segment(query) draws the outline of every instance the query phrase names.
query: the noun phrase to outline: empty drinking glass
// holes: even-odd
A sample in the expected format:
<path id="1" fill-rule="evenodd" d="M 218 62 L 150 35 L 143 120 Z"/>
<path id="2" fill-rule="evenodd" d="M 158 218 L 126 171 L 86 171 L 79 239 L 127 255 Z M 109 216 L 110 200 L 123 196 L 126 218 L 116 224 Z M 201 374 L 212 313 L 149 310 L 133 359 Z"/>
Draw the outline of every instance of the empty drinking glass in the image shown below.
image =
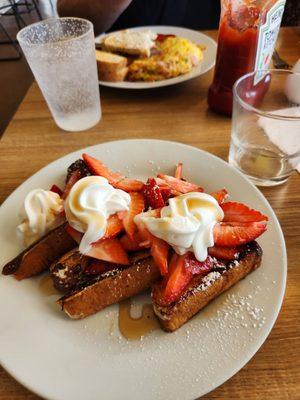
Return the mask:
<path id="1" fill-rule="evenodd" d="M 91 22 L 78 18 L 52 18 L 27 26 L 18 33 L 17 38 L 36 79 L 45 98 L 56 124 L 61 128 L 68 131 L 79 131 L 87 129 L 96 124 L 101 118 L 100 96 L 95 55 L 95 48 L 93 26 Z"/>
<path id="2" fill-rule="evenodd" d="M 233 90 L 234 99 L 233 104 L 232 129 L 229 162 L 245 174 L 258 186 L 273 186 L 285 182 L 295 169 L 300 173 L 300 73 L 286 70 L 266 70 L 252 72 L 241 77 L 235 84 Z"/>

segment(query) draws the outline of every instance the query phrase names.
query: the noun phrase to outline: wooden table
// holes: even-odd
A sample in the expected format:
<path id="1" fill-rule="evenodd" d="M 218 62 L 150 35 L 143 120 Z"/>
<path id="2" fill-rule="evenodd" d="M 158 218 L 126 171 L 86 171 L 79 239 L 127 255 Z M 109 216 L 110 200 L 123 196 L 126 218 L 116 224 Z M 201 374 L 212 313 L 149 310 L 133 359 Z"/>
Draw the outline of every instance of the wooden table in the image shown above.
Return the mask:
<path id="1" fill-rule="evenodd" d="M 72 151 L 94 144 L 117 139 L 132 138 L 154 138 L 180 141 L 201 148 L 227 160 L 231 120 L 214 114 L 207 109 L 206 100 L 207 88 L 212 79 L 211 72 L 199 78 L 177 86 L 149 91 L 129 91 L 101 88 L 103 119 L 99 124 L 87 132 L 75 133 L 66 133 L 56 127 L 37 85 L 33 84 L 5 133 L 0 143 L 0 203 L 4 200 L 19 184 L 48 163 Z M 205 396 L 206 399 L 300 399 L 300 342 L 299 338 L 300 304 L 299 286 L 300 276 L 300 178 L 296 173 L 284 186 L 262 190 L 277 214 L 285 235 L 289 259 L 287 288 L 283 306 L 278 319 L 269 337 L 255 356 L 242 370 L 216 390 Z M 295 63 L 300 55 L 300 30 L 296 28 L 286 28 L 281 30 L 277 48 L 281 56 L 291 64 Z M 0 367 L 0 400 L 35 400 L 39 398 L 24 388 L 12 378 Z M 216 32 L 209 31 L 209 35 L 216 38 Z"/>

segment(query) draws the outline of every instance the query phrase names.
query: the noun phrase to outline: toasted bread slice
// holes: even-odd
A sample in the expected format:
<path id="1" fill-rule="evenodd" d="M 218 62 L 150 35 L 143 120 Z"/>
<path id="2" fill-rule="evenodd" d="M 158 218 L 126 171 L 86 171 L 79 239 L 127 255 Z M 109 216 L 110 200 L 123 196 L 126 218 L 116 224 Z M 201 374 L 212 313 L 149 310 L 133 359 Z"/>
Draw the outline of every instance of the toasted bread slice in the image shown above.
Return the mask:
<path id="1" fill-rule="evenodd" d="M 163 329 L 170 332 L 175 331 L 185 323 L 216 297 L 228 289 L 251 272 L 260 266 L 262 255 L 262 251 L 257 242 L 252 242 L 246 246 L 245 250 L 241 255 L 239 259 L 219 269 L 217 260 L 215 270 L 204 277 L 199 276 L 195 276 L 179 299 L 174 303 L 166 307 L 161 306 L 158 301 L 159 289 L 158 285 L 153 286 L 152 295 L 154 311 L 158 318 Z"/>
<path id="2" fill-rule="evenodd" d="M 105 71 L 110 72 L 114 72 L 117 70 L 124 69 L 127 65 L 127 58 L 119 55 L 110 53 L 105 51 L 97 50 L 96 51 L 96 59 L 98 67 L 99 68 L 104 70 Z"/>
<path id="3" fill-rule="evenodd" d="M 75 319 L 81 319 L 97 312 L 108 306 L 137 294 L 149 288 L 159 279 L 160 275 L 159 270 L 153 260 L 149 253 L 142 253 L 131 260 L 131 264 L 127 267 L 115 266 L 115 268 L 105 273 L 98 276 L 91 281 L 85 283 L 71 293 L 58 300 L 58 303 L 70 318 Z"/>
<path id="4" fill-rule="evenodd" d="M 123 31 L 114 32 L 109 34 L 105 36 L 101 44 L 104 49 L 108 51 L 114 52 L 118 52 L 124 54 L 136 55 L 140 56 L 149 57 L 152 49 L 155 45 L 155 40 L 157 36 L 155 33 L 149 30 L 142 31 L 130 30 L 121 30 Z"/>
<path id="5" fill-rule="evenodd" d="M 13 274 L 19 280 L 31 277 L 49 268 L 52 262 L 68 251 L 77 246 L 77 244 L 65 230 L 65 224 L 63 224 L 49 232 L 39 240 L 30 246 L 15 258 L 4 266 L 2 272 L 5 275 Z"/>
<path id="6" fill-rule="evenodd" d="M 123 269 L 121 265 L 105 261 L 103 261 L 81 254 L 78 248 L 73 249 L 55 261 L 50 267 L 50 275 L 53 281 L 54 287 L 60 292 L 68 294 L 73 293 L 76 289 L 80 289 L 95 281 L 96 278 L 102 273 L 107 272 L 113 269 Z M 132 254 L 129 259 L 130 265 L 142 259 L 149 257 L 149 251 L 142 251 Z M 103 272 L 96 273 L 95 268 L 101 271 Z M 92 266 L 93 273 L 89 268 Z"/>
<path id="7" fill-rule="evenodd" d="M 124 81 L 126 77 L 128 72 L 128 68 L 126 66 L 125 68 L 118 70 L 114 71 L 114 72 L 98 69 L 99 73 L 99 79 L 103 81 L 114 82 Z"/>
<path id="8" fill-rule="evenodd" d="M 99 80 L 116 82 L 117 81 L 123 81 L 126 76 L 128 71 L 127 64 L 127 58 L 122 56 L 103 51 L 96 50 L 96 56 L 98 71 Z"/>

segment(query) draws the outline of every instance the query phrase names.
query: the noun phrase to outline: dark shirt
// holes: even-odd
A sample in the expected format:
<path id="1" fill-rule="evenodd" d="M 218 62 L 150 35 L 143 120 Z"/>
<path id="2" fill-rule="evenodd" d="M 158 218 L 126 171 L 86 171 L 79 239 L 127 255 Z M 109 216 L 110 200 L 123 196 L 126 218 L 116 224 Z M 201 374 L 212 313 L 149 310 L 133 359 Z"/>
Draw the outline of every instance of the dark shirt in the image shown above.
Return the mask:
<path id="1" fill-rule="evenodd" d="M 126 10 L 121 15 L 111 28 L 110 31 L 138 26 L 157 25 L 181 26 L 193 29 L 214 29 L 218 27 L 220 14 L 220 0 L 133 0 Z"/>

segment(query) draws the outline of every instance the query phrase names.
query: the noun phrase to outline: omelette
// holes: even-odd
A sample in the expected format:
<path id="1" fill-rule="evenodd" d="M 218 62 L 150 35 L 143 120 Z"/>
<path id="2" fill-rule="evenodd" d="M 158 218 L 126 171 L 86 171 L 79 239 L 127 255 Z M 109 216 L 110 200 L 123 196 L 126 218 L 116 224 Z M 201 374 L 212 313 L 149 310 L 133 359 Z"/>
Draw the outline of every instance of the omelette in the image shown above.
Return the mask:
<path id="1" fill-rule="evenodd" d="M 184 38 L 171 36 L 161 41 L 156 41 L 156 46 L 151 56 L 142 58 L 135 59 L 129 66 L 127 79 L 131 81 L 157 81 L 172 78 L 189 72 L 203 60 L 203 53 L 204 47 L 197 45 L 189 40 Z"/>

